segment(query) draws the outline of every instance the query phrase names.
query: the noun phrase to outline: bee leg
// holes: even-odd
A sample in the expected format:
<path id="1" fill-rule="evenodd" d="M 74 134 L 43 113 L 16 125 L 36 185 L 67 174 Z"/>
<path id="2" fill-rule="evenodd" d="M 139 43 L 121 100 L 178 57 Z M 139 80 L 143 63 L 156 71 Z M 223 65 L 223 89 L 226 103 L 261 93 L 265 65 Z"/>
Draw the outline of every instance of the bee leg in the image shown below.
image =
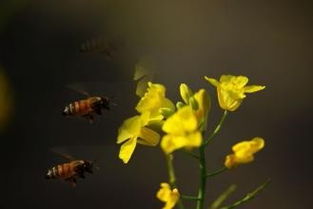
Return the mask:
<path id="1" fill-rule="evenodd" d="M 85 177 L 85 176 L 83 172 L 79 174 L 79 178 L 80 176 L 83 180 Z"/>
<path id="2" fill-rule="evenodd" d="M 98 115 L 102 115 L 102 113 L 101 108 L 96 108 L 95 111 Z"/>
<path id="3" fill-rule="evenodd" d="M 73 177 L 71 178 L 64 179 L 67 181 L 73 186 L 71 187 L 75 187 L 77 184 L 77 180 Z"/>
<path id="4" fill-rule="evenodd" d="M 92 124 L 94 123 L 94 119 L 93 115 L 89 114 L 82 116 L 85 117 L 87 120 L 88 118 L 89 123 Z"/>

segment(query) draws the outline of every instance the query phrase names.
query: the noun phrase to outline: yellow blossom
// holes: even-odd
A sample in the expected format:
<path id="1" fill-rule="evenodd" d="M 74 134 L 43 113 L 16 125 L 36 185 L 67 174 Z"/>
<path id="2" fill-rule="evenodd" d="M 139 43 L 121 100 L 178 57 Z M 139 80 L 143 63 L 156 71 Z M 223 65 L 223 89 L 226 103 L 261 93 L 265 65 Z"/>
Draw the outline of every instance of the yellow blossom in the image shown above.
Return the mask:
<path id="1" fill-rule="evenodd" d="M 222 109 L 230 111 L 235 111 L 240 105 L 243 100 L 246 96 L 245 93 L 251 93 L 259 91 L 265 88 L 265 86 L 260 86 L 256 85 L 246 86 L 248 82 L 248 78 L 244 76 L 222 75 L 219 82 L 213 78 L 209 78 L 205 76 L 205 79 L 217 88 L 217 92 L 218 96 L 219 104 Z"/>
<path id="2" fill-rule="evenodd" d="M 144 127 L 148 124 L 150 115 L 149 112 L 143 113 L 145 114 L 135 116 L 124 121 L 124 122 L 118 131 L 118 137 L 117 142 L 118 144 L 123 143 L 121 146 L 120 150 L 119 157 L 125 163 L 127 163 L 130 159 L 133 153 L 137 143 L 149 146 L 156 146 L 159 142 L 160 137 L 159 134 L 152 130 L 146 127 Z"/>
<path id="3" fill-rule="evenodd" d="M 171 209 L 175 206 L 178 201 L 180 197 L 180 195 L 178 191 L 179 190 L 175 188 L 171 190 L 170 185 L 167 183 L 161 183 L 161 187 L 157 193 L 157 197 L 160 201 L 165 202 L 165 207 L 164 205 L 163 209 Z"/>
<path id="4" fill-rule="evenodd" d="M 191 106 L 185 106 L 180 109 L 174 114 L 165 121 L 162 128 L 168 135 L 163 136 L 161 143 L 161 147 L 167 155 L 175 150 L 185 147 L 186 148 L 199 147 L 202 142 L 202 136 L 199 130 L 199 126 L 195 111 L 193 110 Z"/>
<path id="5" fill-rule="evenodd" d="M 165 97 L 165 94 L 166 90 L 164 86 L 160 84 L 156 84 L 149 82 L 148 83 L 148 88 L 146 92 L 137 105 L 136 108 L 137 111 L 142 114 L 149 111 L 151 120 L 162 120 L 163 116 L 161 115 L 160 110 L 162 108 L 175 109 L 174 105 L 170 100 Z"/>
<path id="6" fill-rule="evenodd" d="M 259 151 L 263 148 L 265 144 L 264 139 L 259 137 L 256 137 L 249 141 L 243 141 L 236 144 L 232 147 L 234 154 L 227 155 L 225 161 L 225 166 L 230 169 L 231 168 L 235 167 L 240 164 L 243 164 L 251 162 L 254 160 L 254 154 Z"/>

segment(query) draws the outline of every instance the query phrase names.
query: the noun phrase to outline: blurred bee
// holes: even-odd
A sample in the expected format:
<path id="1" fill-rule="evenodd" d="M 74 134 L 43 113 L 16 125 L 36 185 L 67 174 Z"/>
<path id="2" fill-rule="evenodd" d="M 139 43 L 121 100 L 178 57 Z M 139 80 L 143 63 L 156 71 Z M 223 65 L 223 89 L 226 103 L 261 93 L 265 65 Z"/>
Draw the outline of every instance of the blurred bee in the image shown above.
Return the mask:
<path id="1" fill-rule="evenodd" d="M 86 99 L 75 101 L 65 106 L 65 107 L 62 113 L 65 116 L 79 116 L 88 119 L 90 123 L 94 123 L 94 118 L 93 114 L 95 113 L 99 115 L 103 114 L 102 113 L 102 109 L 105 109 L 110 110 L 110 99 L 107 97 L 93 96 L 95 97 L 89 97 Z"/>
<path id="2" fill-rule="evenodd" d="M 104 38 L 98 37 L 100 38 L 95 38 L 87 40 L 81 44 L 80 51 L 80 52 L 84 53 L 89 52 L 97 52 L 103 54 L 104 54 L 107 59 L 112 59 L 117 50 L 122 44 L 121 42 L 115 41 L 110 41 L 104 39 Z"/>
<path id="3" fill-rule="evenodd" d="M 70 183 L 72 186 L 76 186 L 77 182 L 77 178 L 85 178 L 85 172 L 92 173 L 93 173 L 93 164 L 95 164 L 91 161 L 83 160 L 76 160 L 72 157 L 68 155 L 56 153 L 58 154 L 65 158 L 69 160 L 69 162 L 58 165 L 55 166 L 48 170 L 45 176 L 46 179 L 61 179 L 65 181 Z"/>

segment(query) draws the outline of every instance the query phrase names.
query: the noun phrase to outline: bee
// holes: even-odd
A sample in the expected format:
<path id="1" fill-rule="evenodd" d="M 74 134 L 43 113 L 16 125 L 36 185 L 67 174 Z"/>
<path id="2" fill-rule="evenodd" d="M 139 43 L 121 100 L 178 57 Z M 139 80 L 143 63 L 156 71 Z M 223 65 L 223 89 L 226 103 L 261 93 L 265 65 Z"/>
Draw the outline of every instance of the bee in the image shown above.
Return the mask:
<path id="1" fill-rule="evenodd" d="M 65 181 L 70 183 L 72 186 L 76 186 L 77 182 L 76 178 L 80 178 L 84 179 L 85 177 L 85 172 L 91 173 L 92 175 L 93 171 L 93 168 L 94 164 L 92 161 L 84 160 L 76 160 L 72 157 L 67 155 L 61 154 L 64 157 L 70 161 L 67 163 L 60 164 L 53 167 L 46 172 L 45 178 L 48 179 L 61 179 Z"/>
<path id="2" fill-rule="evenodd" d="M 94 97 L 90 97 L 81 100 L 75 101 L 65 106 L 63 113 L 62 111 L 63 116 L 79 116 L 88 119 L 90 123 L 94 123 L 94 118 L 93 113 L 100 115 L 102 114 L 102 109 L 110 110 L 110 100 L 108 97 L 92 96 Z"/>
<path id="3" fill-rule="evenodd" d="M 106 58 L 107 59 L 111 60 L 115 54 L 118 49 L 119 48 L 123 45 L 120 41 L 114 40 L 108 41 L 110 40 L 105 40 L 104 38 L 100 37 L 96 38 L 89 39 L 82 43 L 80 47 L 80 52 L 84 53 L 91 52 L 97 52 L 103 54 Z"/>

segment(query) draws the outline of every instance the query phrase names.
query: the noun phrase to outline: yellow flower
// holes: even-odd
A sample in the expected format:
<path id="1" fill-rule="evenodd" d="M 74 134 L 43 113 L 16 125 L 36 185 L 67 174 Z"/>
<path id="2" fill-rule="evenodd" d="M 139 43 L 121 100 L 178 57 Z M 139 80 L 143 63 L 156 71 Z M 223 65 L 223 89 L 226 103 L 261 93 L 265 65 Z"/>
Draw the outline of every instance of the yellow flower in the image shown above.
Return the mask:
<path id="1" fill-rule="evenodd" d="M 177 149 L 183 148 L 183 147 L 187 148 L 198 147 L 202 144 L 202 136 L 200 131 L 198 130 L 199 126 L 195 111 L 189 106 L 185 106 L 180 109 L 174 114 L 165 121 L 162 128 L 168 135 L 163 136 L 161 143 L 161 147 L 166 154 L 170 153 Z"/>
<path id="2" fill-rule="evenodd" d="M 217 91 L 219 103 L 220 107 L 225 110 L 234 111 L 238 108 L 243 100 L 246 96 L 245 93 L 251 93 L 259 91 L 265 88 L 265 86 L 260 86 L 256 85 L 246 86 L 248 82 L 248 78 L 244 76 L 222 75 L 219 82 L 213 78 L 209 78 L 205 76 L 205 79 L 218 89 L 217 90 Z"/>
<path id="3" fill-rule="evenodd" d="M 166 108 L 174 110 L 174 105 L 170 100 L 165 97 L 165 94 L 166 90 L 164 86 L 160 84 L 156 84 L 149 82 L 148 83 L 148 88 L 146 92 L 137 105 L 136 108 L 137 111 L 142 114 L 146 112 L 150 112 L 150 118 L 158 120 L 162 120 L 163 116 L 161 115 L 160 110 L 162 108 Z"/>
<path id="4" fill-rule="evenodd" d="M 235 167 L 240 164 L 243 164 L 251 162 L 254 160 L 254 154 L 259 151 L 263 148 L 265 144 L 264 139 L 263 139 L 259 137 L 256 137 L 249 141 L 243 141 L 234 145 L 232 148 L 234 154 L 227 155 L 224 163 L 226 167 L 230 169 L 231 168 Z"/>
<path id="5" fill-rule="evenodd" d="M 180 197 L 180 195 L 178 191 L 178 189 L 174 188 L 175 189 L 171 190 L 170 185 L 167 183 L 161 183 L 161 187 L 157 193 L 157 197 L 160 201 L 165 202 L 165 207 L 164 205 L 163 209 L 171 209 L 175 206 L 178 201 Z"/>
<path id="6" fill-rule="evenodd" d="M 149 113 L 147 112 L 141 115 L 135 116 L 124 121 L 124 122 L 118 131 L 118 137 L 117 142 L 118 144 L 123 143 L 121 146 L 120 150 L 119 157 L 124 163 L 128 163 L 133 153 L 137 143 L 149 146 L 155 146 L 159 143 L 160 135 L 154 131 L 146 127 L 144 127 L 148 124 L 149 120 Z"/>

